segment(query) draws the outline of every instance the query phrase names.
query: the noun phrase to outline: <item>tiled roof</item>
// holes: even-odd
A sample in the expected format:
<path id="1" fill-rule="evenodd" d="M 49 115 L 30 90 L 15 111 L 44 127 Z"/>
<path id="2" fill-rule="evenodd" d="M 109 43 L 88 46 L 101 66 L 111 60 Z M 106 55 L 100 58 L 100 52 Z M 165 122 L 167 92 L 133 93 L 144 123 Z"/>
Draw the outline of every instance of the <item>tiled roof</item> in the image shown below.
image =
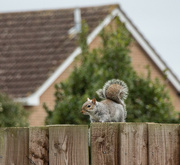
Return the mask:
<path id="1" fill-rule="evenodd" d="M 37 90 L 52 74 L 56 69 L 75 49 L 77 47 L 75 39 L 70 39 L 68 34 L 68 30 L 74 26 L 74 9 L 64 9 L 62 10 L 54 10 L 46 11 L 30 12 L 14 13 L 0 14 L 0 91 L 6 93 L 15 98 L 20 98 L 25 97 L 31 94 Z M 105 6 L 99 7 L 82 8 L 81 13 L 82 19 L 86 20 L 89 25 L 91 31 L 108 15 L 113 6 Z"/>

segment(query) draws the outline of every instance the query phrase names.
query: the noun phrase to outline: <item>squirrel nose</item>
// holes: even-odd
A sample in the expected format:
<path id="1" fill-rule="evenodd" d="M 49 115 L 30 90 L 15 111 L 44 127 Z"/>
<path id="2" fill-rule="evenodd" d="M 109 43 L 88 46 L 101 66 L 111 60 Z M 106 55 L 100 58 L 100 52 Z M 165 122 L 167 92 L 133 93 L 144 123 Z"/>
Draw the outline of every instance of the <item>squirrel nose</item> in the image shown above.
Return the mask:
<path id="1" fill-rule="evenodd" d="M 82 111 L 81 109 L 81 113 L 84 113 L 83 109 Z"/>

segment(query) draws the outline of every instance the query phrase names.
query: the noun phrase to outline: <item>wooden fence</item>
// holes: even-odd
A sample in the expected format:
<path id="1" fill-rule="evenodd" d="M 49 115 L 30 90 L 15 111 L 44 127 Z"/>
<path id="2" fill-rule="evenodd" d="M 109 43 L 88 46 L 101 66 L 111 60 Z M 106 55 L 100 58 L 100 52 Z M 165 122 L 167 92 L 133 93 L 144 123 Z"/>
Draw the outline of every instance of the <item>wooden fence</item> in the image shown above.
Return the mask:
<path id="1" fill-rule="evenodd" d="M 180 125 L 176 124 L 166 124 L 144 123 L 93 123 L 90 127 L 91 133 L 90 137 L 91 141 L 91 146 L 88 145 L 88 125 L 55 125 L 44 127 L 16 128 L 0 128 L 0 165 L 74 165 L 150 165 L 180 165 Z M 91 159 L 88 158 L 90 154 Z"/>

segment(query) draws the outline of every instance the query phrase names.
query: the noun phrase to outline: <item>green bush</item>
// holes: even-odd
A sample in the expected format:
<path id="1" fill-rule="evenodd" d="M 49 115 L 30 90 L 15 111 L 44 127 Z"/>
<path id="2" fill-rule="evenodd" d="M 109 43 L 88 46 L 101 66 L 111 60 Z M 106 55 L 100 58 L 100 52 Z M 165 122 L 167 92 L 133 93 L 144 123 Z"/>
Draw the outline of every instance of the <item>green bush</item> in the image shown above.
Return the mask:
<path id="1" fill-rule="evenodd" d="M 117 27 L 104 30 L 99 34 L 102 40 L 102 46 L 91 51 L 87 47 L 86 40 L 88 28 L 86 24 L 83 26 L 79 41 L 82 49 L 82 53 L 77 60 L 81 62 L 81 67 L 76 66 L 68 79 L 64 82 L 60 83 L 55 86 L 56 90 L 55 97 L 56 95 L 56 103 L 54 109 L 50 110 L 45 104 L 44 107 L 48 115 L 46 119 L 46 124 L 54 124 L 58 123 L 65 124 L 65 123 L 72 124 L 80 124 L 89 123 L 89 117 L 85 116 L 80 113 L 81 106 L 85 102 L 87 97 L 92 98 L 94 97 L 98 100 L 97 96 L 95 91 L 103 86 L 106 81 L 114 78 L 116 79 L 120 79 L 127 83 L 129 90 L 129 95 L 126 101 L 127 109 L 128 113 L 127 117 L 127 121 L 134 122 L 177 122 L 175 116 L 173 108 L 167 91 L 163 84 L 162 84 L 157 80 L 152 81 L 150 78 L 150 72 L 147 68 L 147 77 L 138 76 L 132 67 L 131 63 L 131 59 L 129 55 L 129 46 L 132 41 L 132 37 L 131 36 L 123 24 L 117 21 Z"/>
<path id="2" fill-rule="evenodd" d="M 27 119 L 28 114 L 19 103 L 12 102 L 14 101 L 6 95 L 1 93 L 0 94 L 0 127 L 19 127 L 28 126 Z"/>

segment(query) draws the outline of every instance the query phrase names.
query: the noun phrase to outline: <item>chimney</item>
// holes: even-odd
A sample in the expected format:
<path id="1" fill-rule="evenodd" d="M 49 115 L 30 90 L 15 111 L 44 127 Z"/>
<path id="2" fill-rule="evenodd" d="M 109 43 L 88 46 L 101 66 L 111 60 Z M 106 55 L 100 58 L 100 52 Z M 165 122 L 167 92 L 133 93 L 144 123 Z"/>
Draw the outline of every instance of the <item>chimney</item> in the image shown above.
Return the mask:
<path id="1" fill-rule="evenodd" d="M 78 8 L 77 7 L 74 11 L 74 18 L 75 28 L 78 34 L 81 30 L 81 10 Z"/>
<path id="2" fill-rule="evenodd" d="M 76 34 L 81 32 L 81 10 L 79 8 L 75 8 L 77 9 L 74 9 L 74 28 L 73 26 L 70 30 L 69 28 L 68 34 L 69 33 L 70 38 L 73 38 Z"/>

